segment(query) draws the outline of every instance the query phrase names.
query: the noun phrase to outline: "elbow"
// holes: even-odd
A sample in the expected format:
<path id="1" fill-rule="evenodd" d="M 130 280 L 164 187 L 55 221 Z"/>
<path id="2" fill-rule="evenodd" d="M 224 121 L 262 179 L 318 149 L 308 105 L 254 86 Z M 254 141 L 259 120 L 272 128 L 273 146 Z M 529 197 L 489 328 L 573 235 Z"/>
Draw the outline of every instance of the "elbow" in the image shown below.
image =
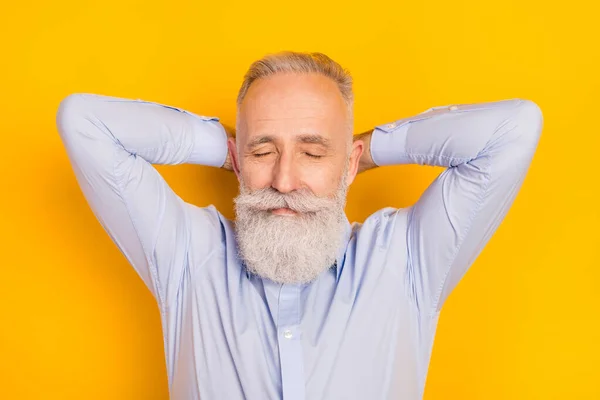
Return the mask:
<path id="1" fill-rule="evenodd" d="M 523 99 L 518 107 L 516 118 L 519 134 L 537 143 L 541 135 L 543 124 L 543 114 L 540 107 L 534 101 Z"/>
<path id="2" fill-rule="evenodd" d="M 82 94 L 71 94 L 64 98 L 59 105 L 56 116 L 56 125 L 59 133 L 63 140 L 67 137 L 74 134 L 77 130 L 77 126 L 80 122 L 83 114 L 83 109 L 82 105 L 84 101 Z"/>
<path id="3" fill-rule="evenodd" d="M 539 106 L 534 102 L 530 100 L 521 100 L 509 120 L 509 124 L 510 128 L 506 137 L 512 144 L 512 154 L 516 157 L 520 154 L 525 158 L 530 159 L 536 151 L 543 127 L 543 115 Z"/>

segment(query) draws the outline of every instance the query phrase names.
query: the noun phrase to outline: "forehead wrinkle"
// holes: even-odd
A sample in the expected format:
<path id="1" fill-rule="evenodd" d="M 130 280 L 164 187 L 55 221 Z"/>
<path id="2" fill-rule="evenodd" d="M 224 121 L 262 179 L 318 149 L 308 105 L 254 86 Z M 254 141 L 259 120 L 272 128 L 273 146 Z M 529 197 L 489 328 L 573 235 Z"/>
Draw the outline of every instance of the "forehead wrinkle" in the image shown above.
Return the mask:
<path id="1" fill-rule="evenodd" d="M 253 120 L 257 122 L 269 121 L 288 120 L 295 120 L 318 119 L 322 119 L 326 116 L 323 112 L 319 112 L 312 115 L 296 116 L 298 115 L 282 116 L 270 117 L 254 118 Z"/>

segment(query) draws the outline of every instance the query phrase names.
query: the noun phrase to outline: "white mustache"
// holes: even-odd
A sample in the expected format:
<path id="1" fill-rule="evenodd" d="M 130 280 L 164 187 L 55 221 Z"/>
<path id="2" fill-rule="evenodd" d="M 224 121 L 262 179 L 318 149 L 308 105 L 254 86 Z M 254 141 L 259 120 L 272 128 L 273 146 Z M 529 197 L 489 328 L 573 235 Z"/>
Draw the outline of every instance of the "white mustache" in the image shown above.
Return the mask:
<path id="1" fill-rule="evenodd" d="M 336 198 L 326 198 L 316 196 L 306 189 L 301 189 L 293 191 L 289 193 L 281 193 L 271 187 L 249 192 L 241 191 L 240 195 L 234 200 L 236 208 L 241 207 L 249 208 L 259 211 L 267 211 L 280 208 L 288 208 L 299 213 L 315 213 L 326 209 L 330 209 L 336 205 Z"/>

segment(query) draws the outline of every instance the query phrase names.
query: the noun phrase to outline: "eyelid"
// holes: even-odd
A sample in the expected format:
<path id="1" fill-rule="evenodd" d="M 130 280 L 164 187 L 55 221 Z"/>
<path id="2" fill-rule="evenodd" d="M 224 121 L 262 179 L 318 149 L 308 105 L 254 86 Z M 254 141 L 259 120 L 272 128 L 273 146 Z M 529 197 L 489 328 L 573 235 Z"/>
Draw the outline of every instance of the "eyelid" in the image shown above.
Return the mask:
<path id="1" fill-rule="evenodd" d="M 319 159 L 317 158 L 322 158 L 325 156 L 323 155 L 318 155 L 307 152 L 304 152 L 306 155 L 312 158 Z"/>
<path id="2" fill-rule="evenodd" d="M 258 152 L 252 153 L 253 156 L 258 157 L 263 157 L 272 153 L 272 151 L 269 151 L 265 152 Z"/>

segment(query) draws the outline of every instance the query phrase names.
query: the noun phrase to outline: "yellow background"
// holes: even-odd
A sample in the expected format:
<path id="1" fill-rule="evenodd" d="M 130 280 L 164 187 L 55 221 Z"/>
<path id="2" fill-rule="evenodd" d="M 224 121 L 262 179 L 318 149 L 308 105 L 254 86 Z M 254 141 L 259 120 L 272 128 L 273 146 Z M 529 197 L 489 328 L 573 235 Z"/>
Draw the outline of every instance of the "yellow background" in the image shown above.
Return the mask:
<path id="1" fill-rule="evenodd" d="M 59 101 L 71 92 L 92 92 L 168 103 L 234 123 L 236 92 L 250 62 L 266 53 L 285 49 L 325 52 L 351 70 L 355 79 L 357 132 L 440 105 L 522 97 L 538 102 L 545 115 L 544 131 L 533 164 L 511 211 L 489 244 L 448 301 L 442 313 L 426 387 L 425 399 L 600 399 L 600 205 L 598 169 L 600 134 L 598 127 L 600 82 L 598 2 L 572 1 L 554 5 L 546 1 L 449 1 L 445 0 L 368 2 L 204 1 L 155 2 L 124 0 L 55 2 L 35 0 L 4 3 L 0 16 L 0 88 L 2 176 L 0 248 L 0 399 L 167 399 L 168 393 L 159 315 L 153 297 L 96 221 L 80 193 L 55 129 L 55 114 Z M 347 210 L 350 220 L 360 221 L 382 206 L 410 206 L 440 171 L 438 167 L 402 166 L 383 168 L 361 175 L 351 189 Z M 237 185 L 233 174 L 200 166 L 159 167 L 181 197 L 198 205 L 214 204 L 230 218 Z"/>

